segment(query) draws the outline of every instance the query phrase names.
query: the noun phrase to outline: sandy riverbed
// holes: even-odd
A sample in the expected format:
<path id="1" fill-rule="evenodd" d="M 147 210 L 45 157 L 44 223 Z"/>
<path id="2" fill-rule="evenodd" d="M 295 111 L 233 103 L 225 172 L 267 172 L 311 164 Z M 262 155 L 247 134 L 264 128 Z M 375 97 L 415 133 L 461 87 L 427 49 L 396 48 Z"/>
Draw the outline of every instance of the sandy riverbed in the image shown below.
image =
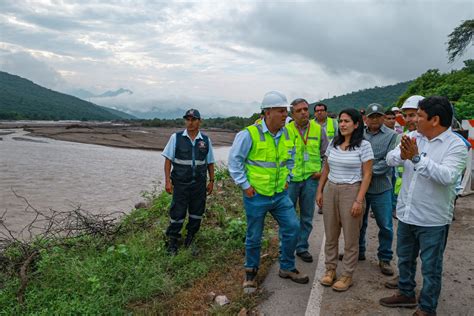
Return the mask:
<path id="1" fill-rule="evenodd" d="M 116 147 L 153 150 L 163 150 L 172 133 L 182 130 L 182 128 L 150 128 L 130 126 L 118 126 L 86 125 L 74 124 L 67 126 L 32 126 L 24 127 L 25 130 L 31 133 L 31 136 L 45 137 L 59 140 Z M 236 132 L 220 129 L 209 129 L 207 130 L 202 130 L 205 134 L 209 136 L 214 146 L 231 146 Z"/>

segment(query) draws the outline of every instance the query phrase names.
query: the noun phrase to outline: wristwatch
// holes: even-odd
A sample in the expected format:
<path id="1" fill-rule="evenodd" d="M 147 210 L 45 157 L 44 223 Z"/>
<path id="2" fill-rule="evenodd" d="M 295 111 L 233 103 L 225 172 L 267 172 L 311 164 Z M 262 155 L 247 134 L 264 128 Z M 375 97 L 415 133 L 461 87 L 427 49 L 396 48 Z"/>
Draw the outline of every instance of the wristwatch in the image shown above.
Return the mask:
<path id="1" fill-rule="evenodd" d="M 420 155 L 416 154 L 418 155 L 413 156 L 411 160 L 414 164 L 418 163 L 421 159 Z"/>

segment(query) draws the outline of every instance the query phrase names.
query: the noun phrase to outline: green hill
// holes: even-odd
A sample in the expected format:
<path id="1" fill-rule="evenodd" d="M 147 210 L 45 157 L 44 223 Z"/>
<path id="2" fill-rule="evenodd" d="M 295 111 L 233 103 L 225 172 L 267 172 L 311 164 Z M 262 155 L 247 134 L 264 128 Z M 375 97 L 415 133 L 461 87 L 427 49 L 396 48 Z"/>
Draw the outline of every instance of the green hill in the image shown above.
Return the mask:
<path id="1" fill-rule="evenodd" d="M 124 119 L 130 115 L 111 109 L 99 106 L 72 96 L 54 91 L 40 86 L 24 78 L 4 72 L 0 72 L 0 119 L 14 120 L 21 119 L 46 120 L 95 120 L 100 121 Z"/>
<path id="2" fill-rule="evenodd" d="M 416 94 L 426 96 L 437 95 L 446 97 L 454 104 L 456 117 L 458 120 L 474 118 L 474 59 L 464 61 L 465 67 L 459 70 L 454 70 L 449 73 L 440 73 L 438 69 L 431 69 L 413 81 L 405 92 L 400 97 L 397 103 L 398 107 L 410 96 Z"/>
<path id="3" fill-rule="evenodd" d="M 408 81 L 382 87 L 377 87 L 361 90 L 319 101 L 327 105 L 329 112 L 336 113 L 345 108 L 351 107 L 359 109 L 359 108 L 363 108 L 372 103 L 378 103 L 388 108 L 396 103 L 401 95 L 405 93 L 411 81 Z M 310 111 L 313 112 L 314 104 L 319 103 L 317 102 L 310 104 Z"/>

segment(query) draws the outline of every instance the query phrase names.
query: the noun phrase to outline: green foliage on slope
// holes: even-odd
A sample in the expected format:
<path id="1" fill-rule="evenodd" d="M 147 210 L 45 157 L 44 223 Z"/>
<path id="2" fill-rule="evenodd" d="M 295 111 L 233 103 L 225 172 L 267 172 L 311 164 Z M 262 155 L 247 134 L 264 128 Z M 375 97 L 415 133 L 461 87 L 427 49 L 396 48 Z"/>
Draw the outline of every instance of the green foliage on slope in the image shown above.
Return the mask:
<path id="1" fill-rule="evenodd" d="M 438 95 L 447 97 L 454 105 L 456 117 L 458 120 L 474 118 L 474 60 L 464 60 L 465 67 L 459 70 L 455 70 L 449 73 L 442 74 L 436 69 L 429 70 L 412 82 L 404 94 L 398 100 L 397 105 L 400 106 L 410 95 L 421 95 L 425 96 Z"/>
<path id="2" fill-rule="evenodd" d="M 337 113 L 345 108 L 351 107 L 359 109 L 359 108 L 363 108 L 372 103 L 378 103 L 386 107 L 391 107 L 406 90 L 411 82 L 410 80 L 392 85 L 381 87 L 376 87 L 352 92 L 347 94 L 326 99 L 320 101 L 328 106 L 328 111 L 332 113 Z M 319 103 L 317 102 L 310 104 L 310 111 L 313 113 L 314 104 Z"/>
<path id="3" fill-rule="evenodd" d="M 100 121 L 121 119 L 122 117 L 104 108 L 69 95 L 63 94 L 40 86 L 24 78 L 4 72 L 0 72 L 0 119 L 14 120 L 23 119 L 46 120 L 96 120 Z"/>

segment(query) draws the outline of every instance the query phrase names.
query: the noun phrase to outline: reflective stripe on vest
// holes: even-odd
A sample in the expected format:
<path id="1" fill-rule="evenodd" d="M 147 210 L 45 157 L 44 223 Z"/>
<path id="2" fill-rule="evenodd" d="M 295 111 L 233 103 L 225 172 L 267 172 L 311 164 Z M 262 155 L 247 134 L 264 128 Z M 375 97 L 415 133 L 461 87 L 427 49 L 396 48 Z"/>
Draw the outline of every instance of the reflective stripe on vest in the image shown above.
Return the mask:
<path id="1" fill-rule="evenodd" d="M 192 166 L 193 165 L 193 161 L 191 160 L 187 160 L 177 159 L 175 158 L 173 162 L 177 164 Z M 195 165 L 202 165 L 206 164 L 206 161 L 204 160 L 195 160 Z"/>
<path id="2" fill-rule="evenodd" d="M 321 171 L 321 160 L 320 153 L 321 133 L 322 127 L 313 120 L 310 120 L 309 126 L 306 130 L 305 135 L 303 135 L 308 142 L 305 144 L 294 122 L 288 123 L 288 129 L 292 130 L 295 137 L 295 149 L 296 149 L 294 169 L 292 171 L 293 175 L 292 182 L 300 182 L 306 180 L 314 173 Z"/>
<path id="3" fill-rule="evenodd" d="M 284 127 L 282 130 L 282 134 L 276 147 L 274 137 L 268 132 L 264 133 L 262 129 L 262 124 L 248 126 L 247 129 L 252 139 L 252 146 L 245 163 L 247 178 L 251 186 L 255 189 L 257 193 L 266 196 L 271 196 L 284 190 L 289 173 L 287 166 L 287 161 L 291 158 L 289 152 L 294 148 L 294 135 Z"/>

